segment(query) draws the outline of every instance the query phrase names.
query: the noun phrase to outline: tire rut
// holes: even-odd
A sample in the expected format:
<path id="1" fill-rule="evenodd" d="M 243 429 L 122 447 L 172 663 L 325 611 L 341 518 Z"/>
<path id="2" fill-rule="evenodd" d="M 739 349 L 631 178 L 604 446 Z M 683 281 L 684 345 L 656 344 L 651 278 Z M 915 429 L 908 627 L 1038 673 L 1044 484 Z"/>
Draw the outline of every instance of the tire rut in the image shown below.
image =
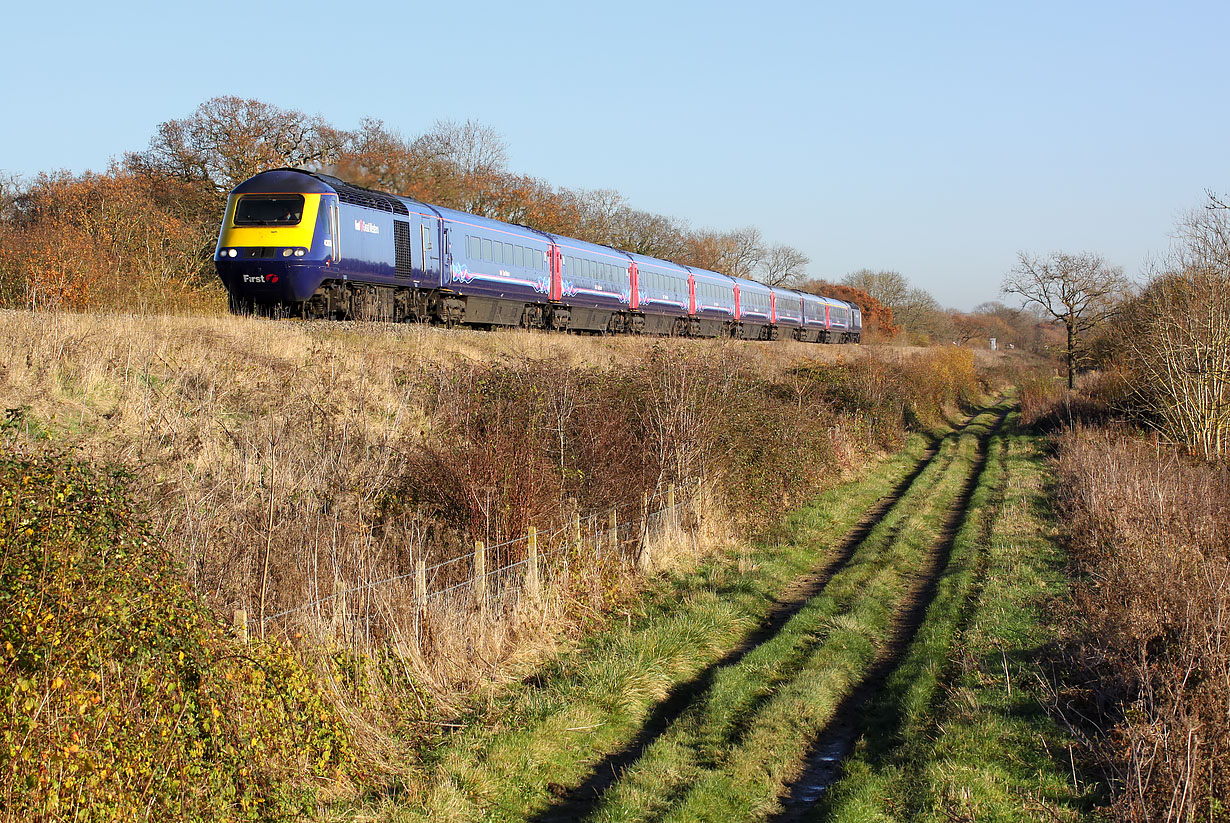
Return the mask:
<path id="1" fill-rule="evenodd" d="M 585 781 L 573 789 L 559 791 L 560 800 L 531 818 L 532 823 L 569 823 L 587 818 L 597 807 L 605 793 L 626 769 L 642 757 L 648 747 L 709 690 L 717 673 L 725 667 L 736 665 L 751 652 L 778 634 L 786 623 L 811 600 L 822 592 L 829 581 L 849 563 L 857 549 L 870 534 L 894 509 L 922 474 L 936 459 L 944 442 L 960 437 L 977 417 L 976 413 L 959 428 L 942 438 L 936 438 L 924 452 L 915 466 L 891 490 L 872 505 L 835 546 L 829 561 L 814 571 L 798 577 L 784 589 L 760 624 L 739 645 L 708 665 L 690 679 L 675 686 L 655 708 L 636 735 L 625 747 L 604 757 L 596 766 Z"/>
<path id="2" fill-rule="evenodd" d="M 826 790 L 840 778 L 844 761 L 851 751 L 861 732 L 860 718 L 864 707 L 878 694 L 888 677 L 901 661 L 923 621 L 927 610 L 934 599 L 944 570 L 948 567 L 955 539 L 967 515 L 972 497 L 981 480 L 988 458 L 989 444 L 1008 416 L 1006 410 L 1000 412 L 987 433 L 979 438 L 972 468 L 956 499 L 945 514 L 925 567 L 917 576 L 917 584 L 906 594 L 888 640 L 863 679 L 837 706 L 830 721 L 818 734 L 807 755 L 802 771 L 789 786 L 781 799 L 782 811 L 768 819 L 773 823 L 801 823 Z"/>

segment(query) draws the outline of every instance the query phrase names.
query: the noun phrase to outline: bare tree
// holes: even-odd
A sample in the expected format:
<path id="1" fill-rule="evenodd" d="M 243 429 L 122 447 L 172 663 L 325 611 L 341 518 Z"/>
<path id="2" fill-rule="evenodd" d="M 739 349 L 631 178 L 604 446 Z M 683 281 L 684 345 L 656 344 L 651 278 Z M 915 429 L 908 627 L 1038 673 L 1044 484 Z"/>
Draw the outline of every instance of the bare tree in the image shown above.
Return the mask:
<path id="1" fill-rule="evenodd" d="M 948 340 L 953 336 L 949 317 L 934 297 L 924 289 L 912 286 L 891 306 L 895 320 L 904 328 L 921 339 L 939 340 Z"/>
<path id="2" fill-rule="evenodd" d="M 954 310 L 949 312 L 949 323 L 952 329 L 954 341 L 963 346 L 976 339 L 993 337 L 988 316 L 975 313 L 966 313 Z"/>
<path id="3" fill-rule="evenodd" d="M 592 242 L 610 245 L 614 245 L 616 230 L 622 216 L 630 210 L 625 199 L 618 191 L 612 189 L 599 189 L 595 190 L 582 190 L 572 193 L 576 201 L 578 217 L 578 233 L 581 238 Z"/>
<path id="4" fill-rule="evenodd" d="M 765 252 L 760 231 L 753 226 L 728 232 L 720 233 L 709 230 L 697 230 L 688 233 L 685 238 L 686 251 L 681 263 L 723 273 L 731 276 L 751 279 Z"/>
<path id="5" fill-rule="evenodd" d="M 189 118 L 162 123 L 146 151 L 126 155 L 126 163 L 136 171 L 154 177 L 167 177 L 211 188 L 215 195 L 223 194 L 242 181 L 261 171 L 280 166 L 320 168 L 336 162 L 346 136 L 317 117 L 309 117 L 298 111 L 284 109 L 255 100 L 225 96 L 211 99 L 200 105 Z"/>
<path id="6" fill-rule="evenodd" d="M 1164 433 L 1184 443 L 1191 452 L 1210 460 L 1230 454 L 1230 214 L 1210 194 L 1210 209 L 1191 213 L 1180 223 L 1179 240 L 1171 270 L 1158 275 L 1126 309 L 1124 338 L 1129 355 L 1127 367 L 1137 375 L 1132 382 L 1135 398 Z"/>
<path id="7" fill-rule="evenodd" d="M 688 250 L 685 241 L 686 227 L 679 221 L 659 214 L 633 209 L 629 209 L 618 213 L 611 231 L 611 245 L 627 251 L 665 259 L 678 261 L 685 258 Z"/>
<path id="8" fill-rule="evenodd" d="M 1079 346 L 1081 335 L 1111 317 L 1118 303 L 1129 291 L 1121 267 L 1111 266 L 1099 256 L 1090 253 L 1072 254 L 1057 252 L 1040 258 L 1020 251 L 1017 266 L 1004 278 L 1001 292 L 1020 296 L 1027 306 L 1035 305 L 1048 315 L 1063 324 L 1066 334 L 1065 354 L 1069 389 L 1073 389 L 1080 356 Z"/>
<path id="9" fill-rule="evenodd" d="M 728 232 L 729 244 L 722 271 L 734 277 L 750 278 L 765 254 L 762 237 L 758 228 L 751 226 Z"/>
<path id="10" fill-rule="evenodd" d="M 415 182 L 427 173 L 425 160 L 413 151 L 407 141 L 399 134 L 389 130 L 379 119 L 363 118 L 359 128 L 347 134 L 346 145 L 336 165 L 331 171 L 349 182 L 402 194 L 409 192 Z"/>
<path id="11" fill-rule="evenodd" d="M 763 273 L 762 282 L 771 286 L 789 286 L 794 287 L 802 283 L 806 278 L 806 267 L 811 261 L 802 251 L 784 244 L 774 244 L 765 250 L 761 263 Z"/>
<path id="12" fill-rule="evenodd" d="M 893 311 L 895 318 L 899 320 L 897 309 L 905 304 L 911 287 L 905 276 L 895 271 L 861 269 L 842 277 L 842 284 L 862 290 L 876 299 L 886 307 Z"/>
<path id="13" fill-rule="evenodd" d="M 489 175 L 507 171 L 507 151 L 502 137 L 492 128 L 473 120 L 458 123 L 450 120 L 438 120 L 430 131 L 416 139 L 412 144 L 412 149 L 418 153 L 450 165 L 460 174 L 466 176 Z"/>

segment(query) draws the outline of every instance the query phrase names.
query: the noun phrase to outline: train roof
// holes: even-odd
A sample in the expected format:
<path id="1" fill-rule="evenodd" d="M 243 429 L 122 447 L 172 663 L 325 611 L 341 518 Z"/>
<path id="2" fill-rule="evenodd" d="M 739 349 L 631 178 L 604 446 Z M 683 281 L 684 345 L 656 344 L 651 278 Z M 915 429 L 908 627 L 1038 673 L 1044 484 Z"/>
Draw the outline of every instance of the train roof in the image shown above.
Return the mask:
<path id="1" fill-rule="evenodd" d="M 450 222 L 515 237 L 519 237 L 544 242 L 554 239 L 553 235 L 521 225 L 506 222 L 480 216 L 458 210 L 440 206 L 432 207 L 441 218 Z"/>
<path id="2" fill-rule="evenodd" d="M 560 235 L 552 235 L 555 241 L 565 253 L 572 251 L 610 258 L 617 260 L 626 268 L 631 256 L 627 253 L 609 246 L 594 243 Z"/>
<path id="3" fill-rule="evenodd" d="M 741 292 L 750 291 L 765 294 L 771 294 L 772 288 L 760 282 L 744 278 L 734 277 L 733 279 Z"/>
<path id="4" fill-rule="evenodd" d="M 688 268 L 675 263 L 641 254 L 628 252 L 627 254 L 631 259 L 637 263 L 638 267 L 650 266 L 674 272 L 685 278 L 687 277 L 690 272 Z"/>
<path id="5" fill-rule="evenodd" d="M 696 277 L 699 280 L 703 279 L 712 282 L 717 282 L 723 286 L 732 288 L 735 284 L 735 278 L 729 276 L 721 273 L 697 267 L 684 267 L 689 269 Z"/>
<path id="6" fill-rule="evenodd" d="M 335 193 L 335 187 L 322 176 L 299 169 L 280 168 L 259 173 L 242 182 L 232 190 L 231 194 L 260 193 Z"/>

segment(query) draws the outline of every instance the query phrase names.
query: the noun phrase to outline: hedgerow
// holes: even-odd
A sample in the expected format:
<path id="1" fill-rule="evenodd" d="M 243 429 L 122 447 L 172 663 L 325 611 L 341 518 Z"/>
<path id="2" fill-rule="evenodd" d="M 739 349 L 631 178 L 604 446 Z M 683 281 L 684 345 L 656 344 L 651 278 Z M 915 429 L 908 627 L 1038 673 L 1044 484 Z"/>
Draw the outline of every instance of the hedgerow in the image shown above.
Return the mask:
<path id="1" fill-rule="evenodd" d="M 188 592 L 170 553 L 137 516 L 122 477 L 58 455 L 0 458 L 0 771 L 0 818 L 7 820 L 291 820 L 314 804 L 313 778 L 341 779 L 356 772 L 356 759 L 348 732 L 315 679 L 281 643 L 232 639 Z"/>

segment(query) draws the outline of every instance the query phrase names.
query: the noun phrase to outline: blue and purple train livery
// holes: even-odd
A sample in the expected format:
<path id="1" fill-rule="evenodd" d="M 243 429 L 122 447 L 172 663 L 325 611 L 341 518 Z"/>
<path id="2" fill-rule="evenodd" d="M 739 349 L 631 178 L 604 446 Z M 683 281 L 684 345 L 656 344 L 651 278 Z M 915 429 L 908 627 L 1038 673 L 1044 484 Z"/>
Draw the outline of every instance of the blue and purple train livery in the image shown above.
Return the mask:
<path id="1" fill-rule="evenodd" d="M 811 342 L 860 342 L 861 314 L 856 305 L 703 270 L 358 187 L 330 176 L 293 169 L 278 169 L 256 175 L 235 188 L 228 199 L 215 256 L 217 272 L 227 290 L 232 311 L 315 318 L 404 321 L 415 320 L 482 327 L 513 326 L 576 331 L 765 339 L 789 338 Z"/>

